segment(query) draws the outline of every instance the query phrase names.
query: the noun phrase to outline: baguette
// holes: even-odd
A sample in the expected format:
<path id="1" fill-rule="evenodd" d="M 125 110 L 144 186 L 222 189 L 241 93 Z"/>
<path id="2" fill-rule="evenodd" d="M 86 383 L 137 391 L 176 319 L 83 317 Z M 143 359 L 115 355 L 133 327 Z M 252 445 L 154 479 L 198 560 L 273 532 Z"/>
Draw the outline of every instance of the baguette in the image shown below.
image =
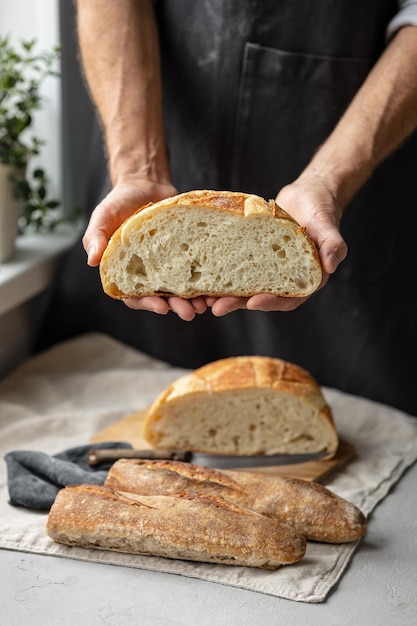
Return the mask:
<path id="1" fill-rule="evenodd" d="M 145 495 L 154 494 L 194 493 L 223 498 L 232 504 L 246 508 L 291 526 L 298 532 L 310 540 L 331 543 L 342 543 L 354 541 L 362 537 L 366 530 L 366 520 L 361 511 L 353 504 L 338 496 L 322 485 L 290 477 L 265 475 L 241 471 L 217 470 L 197 465 L 173 461 L 151 461 L 122 459 L 113 464 L 109 471 L 105 484 L 113 489 Z"/>
<path id="2" fill-rule="evenodd" d="M 267 569 L 277 569 L 280 565 L 293 563 L 304 557 L 307 540 L 290 527 L 216 497 L 187 494 L 176 496 L 162 495 L 142 496 L 120 493 L 105 487 L 82 485 L 61 489 L 49 513 L 47 524 L 47 532 L 54 541 L 68 545 L 185 560 L 246 566 Z"/>
<path id="3" fill-rule="evenodd" d="M 101 260 L 100 273 L 103 290 L 114 299 L 142 297 L 152 295 L 168 296 L 175 295 L 185 298 L 192 298 L 200 295 L 248 297 L 260 293 L 266 293 L 287 297 L 307 297 L 319 288 L 322 278 L 322 271 L 317 248 L 297 222 L 271 200 L 267 202 L 258 196 L 236 192 L 200 190 L 185 193 L 143 206 L 120 226 L 111 238 Z"/>
<path id="4" fill-rule="evenodd" d="M 325 400 L 318 384 L 308 372 L 298 366 L 279 359 L 257 356 L 244 356 L 224 359 L 210 363 L 176 380 L 158 396 L 148 410 L 143 425 L 143 436 L 154 448 L 183 449 L 211 454 L 244 455 L 303 454 L 326 452 L 329 458 L 335 454 L 339 441 L 330 409 Z"/>

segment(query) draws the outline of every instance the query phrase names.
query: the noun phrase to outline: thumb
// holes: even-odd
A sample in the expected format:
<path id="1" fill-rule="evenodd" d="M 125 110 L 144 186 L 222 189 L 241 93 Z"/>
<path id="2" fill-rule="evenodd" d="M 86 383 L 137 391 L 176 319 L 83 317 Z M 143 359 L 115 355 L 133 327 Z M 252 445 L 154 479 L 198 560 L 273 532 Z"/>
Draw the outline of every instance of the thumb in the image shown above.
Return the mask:
<path id="1" fill-rule="evenodd" d="M 320 260 L 323 268 L 326 273 L 331 274 L 335 272 L 337 268 L 343 261 L 346 257 L 348 252 L 348 248 L 346 243 L 340 233 L 337 227 L 333 224 L 328 224 L 328 226 L 315 233 L 313 228 L 311 233 L 307 231 L 310 236 L 318 242 Z"/>

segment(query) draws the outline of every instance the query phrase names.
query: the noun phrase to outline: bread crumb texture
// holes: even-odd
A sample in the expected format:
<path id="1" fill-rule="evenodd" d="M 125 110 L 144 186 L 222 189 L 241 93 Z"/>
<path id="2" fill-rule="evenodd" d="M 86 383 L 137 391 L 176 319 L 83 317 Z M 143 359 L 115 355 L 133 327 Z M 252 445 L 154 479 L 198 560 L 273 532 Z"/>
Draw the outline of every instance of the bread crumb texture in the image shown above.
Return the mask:
<path id="1" fill-rule="evenodd" d="M 228 295 L 245 296 L 267 293 L 289 297 L 304 297 L 314 292 L 321 282 L 322 272 L 316 247 L 299 225 L 272 201 L 267 202 L 258 196 L 233 192 L 194 191 L 176 196 L 142 208 L 126 221 L 111 238 L 100 265 L 100 272 L 104 291 L 114 298 L 175 294 L 187 299 L 201 295 L 224 296 Z"/>
<path id="2" fill-rule="evenodd" d="M 282 360 L 268 357 L 234 357 L 213 362 L 177 380 L 159 395 L 151 406 L 144 422 L 143 433 L 148 442 L 157 448 L 185 449 L 213 454 L 245 455 L 298 454 L 326 452 L 331 456 L 337 451 L 338 438 L 331 412 L 316 381 L 302 368 Z"/>

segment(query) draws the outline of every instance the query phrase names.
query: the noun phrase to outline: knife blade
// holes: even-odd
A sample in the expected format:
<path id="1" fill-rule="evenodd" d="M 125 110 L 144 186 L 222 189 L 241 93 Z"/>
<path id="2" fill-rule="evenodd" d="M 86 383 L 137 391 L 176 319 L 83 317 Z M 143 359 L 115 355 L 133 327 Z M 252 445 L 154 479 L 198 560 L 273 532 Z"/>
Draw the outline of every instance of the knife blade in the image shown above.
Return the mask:
<path id="1" fill-rule="evenodd" d="M 198 453 L 192 453 L 192 457 L 191 462 L 197 464 L 219 469 L 232 469 L 237 468 L 241 469 L 259 467 L 267 467 L 287 465 L 289 466 L 304 463 L 315 460 L 319 460 L 326 457 L 328 453 L 300 454 L 296 454 L 255 455 L 218 455 Z"/>

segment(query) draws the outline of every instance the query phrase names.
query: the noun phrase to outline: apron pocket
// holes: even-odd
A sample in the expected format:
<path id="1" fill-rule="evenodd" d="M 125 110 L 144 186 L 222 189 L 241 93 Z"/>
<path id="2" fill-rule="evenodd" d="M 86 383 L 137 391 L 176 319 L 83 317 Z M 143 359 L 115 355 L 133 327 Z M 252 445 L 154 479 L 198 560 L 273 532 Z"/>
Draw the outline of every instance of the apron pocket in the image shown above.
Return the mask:
<path id="1" fill-rule="evenodd" d="M 351 58 L 340 58 L 294 53 L 248 43 L 245 45 L 235 122 L 231 169 L 232 189 L 256 193 L 272 199 L 281 187 L 295 179 L 306 165 L 317 148 L 328 136 L 375 62 L 371 59 Z"/>

